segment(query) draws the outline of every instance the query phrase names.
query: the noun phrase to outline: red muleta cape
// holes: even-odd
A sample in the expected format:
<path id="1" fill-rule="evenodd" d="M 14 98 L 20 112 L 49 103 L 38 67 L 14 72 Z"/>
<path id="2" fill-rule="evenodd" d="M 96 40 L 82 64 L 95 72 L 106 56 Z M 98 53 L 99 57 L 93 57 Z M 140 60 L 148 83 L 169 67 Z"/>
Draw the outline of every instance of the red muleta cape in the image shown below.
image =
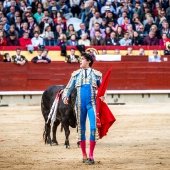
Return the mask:
<path id="1" fill-rule="evenodd" d="M 100 97 L 103 96 L 104 96 L 108 83 L 110 75 L 112 71 L 112 69 L 109 69 L 105 75 L 100 86 L 98 90 L 96 102 L 97 102 L 97 106 L 96 110 L 97 114 L 97 124 L 99 135 L 99 137 L 100 139 L 107 134 L 108 131 L 111 126 L 115 121 L 116 120 L 109 108 L 105 102 L 101 101 Z"/>

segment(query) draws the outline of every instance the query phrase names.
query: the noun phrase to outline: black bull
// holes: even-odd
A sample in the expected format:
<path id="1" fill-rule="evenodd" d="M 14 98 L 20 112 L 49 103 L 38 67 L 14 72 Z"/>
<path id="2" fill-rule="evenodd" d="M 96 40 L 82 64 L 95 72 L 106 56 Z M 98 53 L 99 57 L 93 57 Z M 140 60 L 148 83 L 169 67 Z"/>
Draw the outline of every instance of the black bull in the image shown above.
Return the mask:
<path id="1" fill-rule="evenodd" d="M 66 136 L 65 143 L 65 147 L 68 148 L 69 148 L 69 137 L 70 133 L 69 126 L 73 127 L 71 128 L 76 128 L 77 123 L 76 122 L 76 117 L 75 110 L 74 110 L 77 92 L 76 89 L 73 89 L 71 93 L 69 98 L 68 105 L 65 105 L 63 102 L 62 97 L 60 97 L 57 110 L 56 119 L 54 123 L 53 122 L 52 133 L 52 141 L 51 138 L 50 134 L 51 130 L 51 119 L 46 123 L 53 103 L 56 97 L 57 92 L 61 89 L 63 89 L 66 87 L 63 85 L 55 85 L 48 87 L 44 92 L 42 96 L 41 103 L 41 109 L 45 122 L 45 128 L 43 136 L 45 141 L 45 143 L 54 144 L 58 145 L 58 142 L 56 138 L 56 133 L 58 125 L 61 123 L 61 132 L 64 127 L 65 133 L 65 138 Z"/>

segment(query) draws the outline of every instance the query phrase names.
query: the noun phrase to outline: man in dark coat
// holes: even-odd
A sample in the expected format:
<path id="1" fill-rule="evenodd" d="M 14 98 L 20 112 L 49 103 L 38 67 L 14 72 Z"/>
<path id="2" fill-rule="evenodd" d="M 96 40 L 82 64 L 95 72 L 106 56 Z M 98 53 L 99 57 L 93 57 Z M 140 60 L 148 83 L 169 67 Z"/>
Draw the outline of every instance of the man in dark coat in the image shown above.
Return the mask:
<path id="1" fill-rule="evenodd" d="M 68 63 L 79 63 L 79 56 L 77 55 L 75 55 L 75 49 L 73 48 L 71 48 L 70 53 L 70 55 L 68 55 L 65 57 L 65 61 Z"/>
<path id="2" fill-rule="evenodd" d="M 144 41 L 144 45 L 150 45 L 148 46 L 158 45 L 159 44 L 158 39 L 155 35 L 155 33 L 151 31 L 150 31 L 148 36 L 146 37 L 145 37 Z"/>
<path id="3" fill-rule="evenodd" d="M 119 45 L 119 42 L 117 38 L 116 37 L 116 33 L 115 32 L 111 32 L 110 34 L 110 38 L 107 38 L 106 41 L 106 45 L 111 45 L 109 46 L 115 45 Z"/>

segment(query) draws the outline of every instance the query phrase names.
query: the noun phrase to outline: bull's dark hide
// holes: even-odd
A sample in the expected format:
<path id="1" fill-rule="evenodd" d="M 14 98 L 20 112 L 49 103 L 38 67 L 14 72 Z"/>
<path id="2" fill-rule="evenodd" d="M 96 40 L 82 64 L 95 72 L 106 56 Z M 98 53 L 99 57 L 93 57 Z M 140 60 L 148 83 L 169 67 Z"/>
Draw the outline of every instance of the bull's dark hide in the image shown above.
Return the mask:
<path id="1" fill-rule="evenodd" d="M 41 108 L 43 116 L 45 121 L 45 125 L 44 136 L 45 143 L 56 144 L 58 144 L 56 137 L 56 133 L 57 127 L 61 122 L 61 129 L 64 128 L 66 137 L 65 144 L 66 147 L 69 147 L 69 138 L 68 138 L 70 133 L 69 126 L 73 127 L 71 128 L 76 128 L 76 117 L 74 108 L 75 106 L 76 94 L 76 89 L 73 89 L 70 95 L 68 103 L 70 104 L 66 105 L 63 102 L 62 97 L 60 97 L 57 110 L 56 119 L 56 120 L 53 125 L 52 130 L 53 135 L 52 136 L 52 141 L 50 136 L 51 128 L 51 120 L 47 123 L 48 116 L 50 112 L 50 110 L 55 99 L 57 93 L 60 89 L 64 89 L 66 87 L 63 85 L 52 85 L 45 90 L 42 96 L 41 103 Z"/>

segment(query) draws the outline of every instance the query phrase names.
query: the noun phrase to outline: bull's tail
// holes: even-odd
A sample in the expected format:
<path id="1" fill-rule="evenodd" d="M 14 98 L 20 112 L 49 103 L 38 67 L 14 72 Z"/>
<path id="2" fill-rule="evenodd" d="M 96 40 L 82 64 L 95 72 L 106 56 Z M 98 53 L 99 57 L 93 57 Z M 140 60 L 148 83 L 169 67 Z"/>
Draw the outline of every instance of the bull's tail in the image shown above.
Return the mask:
<path id="1" fill-rule="evenodd" d="M 47 135 L 48 137 L 47 132 L 47 125 L 45 124 L 43 135 L 43 138 L 46 145 L 47 142 Z"/>

